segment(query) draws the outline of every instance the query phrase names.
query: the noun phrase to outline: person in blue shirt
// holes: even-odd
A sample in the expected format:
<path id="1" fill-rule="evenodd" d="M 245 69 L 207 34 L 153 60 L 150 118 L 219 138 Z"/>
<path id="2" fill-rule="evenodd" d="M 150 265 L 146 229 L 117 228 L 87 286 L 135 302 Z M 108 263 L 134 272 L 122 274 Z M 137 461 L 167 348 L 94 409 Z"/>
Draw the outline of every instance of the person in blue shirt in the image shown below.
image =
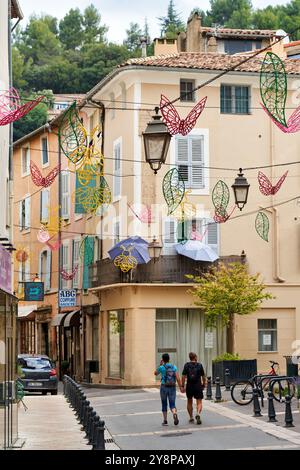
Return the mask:
<path id="1" fill-rule="evenodd" d="M 154 373 L 154 375 L 161 375 L 161 379 L 160 394 L 162 406 L 163 420 L 162 426 L 168 426 L 167 416 L 168 406 L 169 401 L 169 407 L 173 415 L 174 425 L 178 425 L 179 423 L 176 406 L 176 381 L 181 390 L 181 380 L 177 371 L 177 367 L 170 363 L 170 355 L 166 353 L 162 355 L 162 359 L 160 365 Z"/>

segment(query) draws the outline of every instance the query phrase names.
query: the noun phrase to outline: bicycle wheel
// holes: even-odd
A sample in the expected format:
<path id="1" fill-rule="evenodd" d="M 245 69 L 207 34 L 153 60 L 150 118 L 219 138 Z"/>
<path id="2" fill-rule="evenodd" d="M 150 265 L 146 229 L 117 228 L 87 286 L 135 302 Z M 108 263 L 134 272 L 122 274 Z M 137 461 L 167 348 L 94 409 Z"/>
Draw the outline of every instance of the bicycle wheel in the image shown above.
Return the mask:
<path id="1" fill-rule="evenodd" d="M 283 402 L 286 395 L 289 395 L 292 399 L 295 395 L 296 391 L 295 383 L 290 379 L 288 379 L 284 380 L 280 380 L 272 382 L 271 391 L 275 400 L 279 402 Z"/>
<path id="2" fill-rule="evenodd" d="M 253 399 L 253 386 L 251 382 L 249 381 L 239 381 L 234 384 L 231 389 L 231 396 L 233 401 L 237 404 L 243 406 L 243 405 L 247 405 L 251 403 Z"/>

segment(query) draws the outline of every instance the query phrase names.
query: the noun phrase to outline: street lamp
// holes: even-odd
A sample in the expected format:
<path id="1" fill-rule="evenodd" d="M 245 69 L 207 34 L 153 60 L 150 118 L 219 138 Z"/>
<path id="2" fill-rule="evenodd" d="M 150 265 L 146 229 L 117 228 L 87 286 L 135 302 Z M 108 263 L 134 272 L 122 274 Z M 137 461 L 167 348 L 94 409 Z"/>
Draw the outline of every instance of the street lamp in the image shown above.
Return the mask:
<path id="1" fill-rule="evenodd" d="M 149 243 L 149 248 L 148 246 L 150 257 L 153 258 L 154 262 L 155 262 L 159 259 L 163 247 L 160 242 L 156 240 L 156 238 L 155 237 L 151 243 Z"/>
<path id="2" fill-rule="evenodd" d="M 151 122 L 149 122 L 145 131 L 142 135 L 143 135 L 146 162 L 150 165 L 155 174 L 160 170 L 161 166 L 165 163 L 172 135 L 168 131 L 167 126 L 161 121 L 161 117 L 159 114 L 159 109 L 157 106 L 155 109 L 156 114 Z"/>
<path id="3" fill-rule="evenodd" d="M 34 280 L 33 278 L 33 282 L 37 283 L 41 283 L 42 282 L 41 279 L 40 279 L 38 274 L 36 274 Z"/>
<path id="4" fill-rule="evenodd" d="M 240 167 L 238 176 L 235 180 L 235 182 L 232 186 L 234 193 L 235 198 L 235 202 L 241 212 L 247 203 L 249 190 L 250 185 L 245 177 L 244 178 L 242 167 L 241 169 Z"/>

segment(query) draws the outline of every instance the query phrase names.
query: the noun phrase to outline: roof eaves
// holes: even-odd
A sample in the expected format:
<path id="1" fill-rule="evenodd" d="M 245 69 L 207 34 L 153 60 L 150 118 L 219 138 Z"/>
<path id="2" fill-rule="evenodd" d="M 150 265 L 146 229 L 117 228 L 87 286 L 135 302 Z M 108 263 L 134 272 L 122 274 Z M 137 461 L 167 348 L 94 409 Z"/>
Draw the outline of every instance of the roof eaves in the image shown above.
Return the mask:
<path id="1" fill-rule="evenodd" d="M 11 17 L 13 18 L 17 18 L 21 20 L 24 18 L 24 15 L 22 11 L 18 0 L 11 0 Z"/>

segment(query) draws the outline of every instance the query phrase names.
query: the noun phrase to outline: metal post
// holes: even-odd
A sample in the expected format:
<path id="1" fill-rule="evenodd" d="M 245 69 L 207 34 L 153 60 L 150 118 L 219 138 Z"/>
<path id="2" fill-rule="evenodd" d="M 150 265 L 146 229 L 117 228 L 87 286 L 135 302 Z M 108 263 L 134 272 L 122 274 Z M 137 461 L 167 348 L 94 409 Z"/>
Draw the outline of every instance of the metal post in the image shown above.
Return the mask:
<path id="1" fill-rule="evenodd" d="M 84 431 L 86 427 L 87 419 L 88 410 L 90 406 L 90 403 L 87 399 L 84 403 L 83 418 L 81 431 Z"/>
<path id="2" fill-rule="evenodd" d="M 274 399 L 273 394 L 270 390 L 268 393 L 268 421 L 271 422 L 277 422 L 275 409 L 274 404 Z"/>
<path id="3" fill-rule="evenodd" d="M 104 435 L 105 429 L 105 422 L 103 421 L 99 421 L 99 423 L 97 423 L 96 433 L 95 440 L 95 445 L 93 445 L 93 450 L 105 450 L 105 439 Z"/>
<path id="4" fill-rule="evenodd" d="M 206 400 L 211 400 L 212 398 L 212 381 L 211 377 L 208 377 L 207 380 L 207 385 L 206 396 Z"/>
<path id="5" fill-rule="evenodd" d="M 90 414 L 88 423 L 87 428 L 87 437 L 89 441 L 90 444 L 91 442 L 92 429 L 93 427 L 94 419 L 96 415 L 96 413 L 92 407 L 92 410 Z"/>
<path id="6" fill-rule="evenodd" d="M 225 389 L 226 391 L 230 391 L 230 373 L 229 369 L 226 369 L 225 372 L 225 376 L 224 380 L 225 384 Z"/>
<path id="7" fill-rule="evenodd" d="M 221 388 L 220 383 L 220 378 L 218 377 L 217 376 L 215 381 L 216 385 L 216 389 L 215 398 L 215 403 L 221 402 L 222 400 Z"/>
<path id="8" fill-rule="evenodd" d="M 261 410 L 259 402 L 259 393 L 257 388 L 256 387 L 253 391 L 253 405 L 254 417 L 262 417 Z"/>
<path id="9" fill-rule="evenodd" d="M 290 427 L 295 427 L 293 424 L 293 417 L 291 407 L 291 397 L 288 395 L 286 395 L 285 400 L 285 427 L 289 428 Z"/>

